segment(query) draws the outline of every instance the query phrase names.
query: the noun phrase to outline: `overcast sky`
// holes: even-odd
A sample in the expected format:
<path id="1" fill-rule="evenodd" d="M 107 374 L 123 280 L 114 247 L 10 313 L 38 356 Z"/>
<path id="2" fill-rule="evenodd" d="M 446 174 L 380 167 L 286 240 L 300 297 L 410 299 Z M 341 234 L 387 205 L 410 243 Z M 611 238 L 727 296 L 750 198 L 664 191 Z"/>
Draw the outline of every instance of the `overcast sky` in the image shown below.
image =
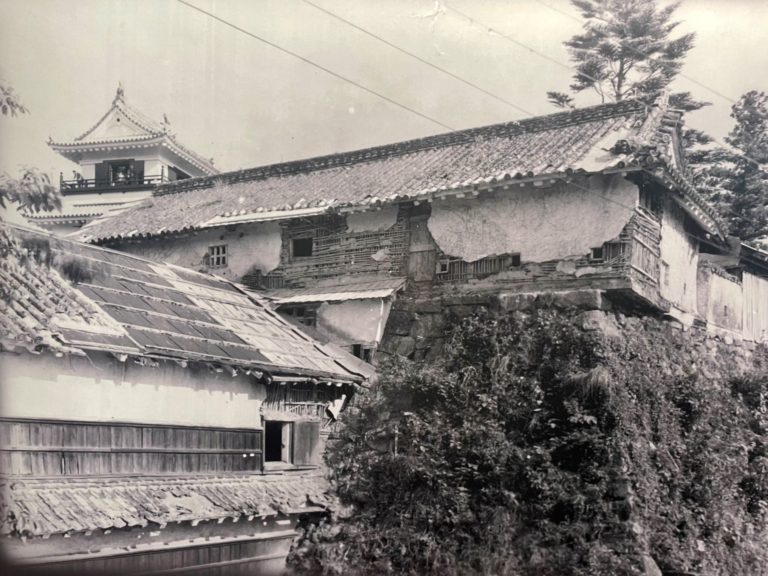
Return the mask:
<path id="1" fill-rule="evenodd" d="M 206 157 L 213 157 L 221 170 L 232 170 L 446 132 L 446 128 L 424 119 L 216 21 L 174 0 L 0 0 L 0 78 L 13 87 L 31 114 L 13 118 L 0 117 L 0 169 L 16 173 L 21 164 L 70 175 L 75 166 L 46 148 L 48 136 L 58 140 L 72 139 L 91 127 L 109 107 L 119 81 L 123 81 L 127 101 L 158 121 L 166 113 L 181 142 Z M 567 0 L 399 0 L 311 0 L 317 4 L 532 113 L 544 114 L 556 111 L 546 102 L 546 90 L 566 90 L 570 80 L 569 59 L 562 43 L 580 29 L 579 15 Z M 525 114 L 413 59 L 298 0 L 188 0 L 193 4 L 457 130 L 520 118 Z M 678 30 L 697 32 L 696 46 L 687 57 L 684 75 L 735 100 L 748 89 L 768 90 L 768 51 L 765 46 L 768 23 L 768 2 L 761 0 L 685 0 L 677 15 L 684 22 Z M 690 91 L 714 105 L 688 116 L 687 123 L 722 138 L 731 126 L 729 101 L 682 77 L 672 88 Z M 453 8 L 546 56 L 549 60 L 458 15 Z M 584 104 L 597 102 L 590 96 L 578 100 Z"/>

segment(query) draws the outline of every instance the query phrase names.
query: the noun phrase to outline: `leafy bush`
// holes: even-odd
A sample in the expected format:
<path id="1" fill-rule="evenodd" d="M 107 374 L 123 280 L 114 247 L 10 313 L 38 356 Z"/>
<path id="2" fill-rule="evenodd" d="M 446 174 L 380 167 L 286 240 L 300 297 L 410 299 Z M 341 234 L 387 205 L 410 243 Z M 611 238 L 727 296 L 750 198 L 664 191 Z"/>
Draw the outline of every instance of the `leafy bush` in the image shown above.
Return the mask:
<path id="1" fill-rule="evenodd" d="M 439 361 L 418 363 L 395 359 L 383 366 L 380 385 L 357 401 L 327 456 L 341 502 L 351 506 L 352 515 L 311 530 L 294 557 L 301 566 L 325 573 L 606 575 L 639 574 L 642 554 L 650 554 L 665 570 L 758 574 L 755 568 L 768 560 L 756 537 L 743 536 L 749 524 L 755 534 L 765 529 L 768 470 L 764 437 L 753 430 L 768 386 L 764 376 L 729 384 L 733 369 L 658 321 L 629 323 L 621 341 L 578 329 L 574 313 L 544 309 L 528 314 L 517 312 L 507 316 L 477 315 L 459 322 Z M 718 378 L 704 378 L 697 361 L 710 372 L 721 369 Z"/>

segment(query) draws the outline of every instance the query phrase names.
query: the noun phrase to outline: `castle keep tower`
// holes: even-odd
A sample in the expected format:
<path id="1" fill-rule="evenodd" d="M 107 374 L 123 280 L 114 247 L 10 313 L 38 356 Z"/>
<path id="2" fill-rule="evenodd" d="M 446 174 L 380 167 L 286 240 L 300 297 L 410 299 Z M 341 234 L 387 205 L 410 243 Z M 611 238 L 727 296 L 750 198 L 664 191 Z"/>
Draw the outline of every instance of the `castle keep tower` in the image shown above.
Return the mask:
<path id="1" fill-rule="evenodd" d="M 126 103 L 124 89 L 120 84 L 110 108 L 93 127 L 72 141 L 48 141 L 49 147 L 80 166 L 70 175 L 60 174 L 60 187 L 63 205 L 61 211 L 36 214 L 27 214 L 27 218 L 36 224 L 59 232 L 66 233 L 82 226 L 95 218 L 113 213 L 136 203 L 151 195 L 154 188 L 161 183 L 194 177 L 212 175 L 218 173 L 211 160 L 206 159 L 178 143 L 165 115 L 162 123 L 154 121 Z"/>

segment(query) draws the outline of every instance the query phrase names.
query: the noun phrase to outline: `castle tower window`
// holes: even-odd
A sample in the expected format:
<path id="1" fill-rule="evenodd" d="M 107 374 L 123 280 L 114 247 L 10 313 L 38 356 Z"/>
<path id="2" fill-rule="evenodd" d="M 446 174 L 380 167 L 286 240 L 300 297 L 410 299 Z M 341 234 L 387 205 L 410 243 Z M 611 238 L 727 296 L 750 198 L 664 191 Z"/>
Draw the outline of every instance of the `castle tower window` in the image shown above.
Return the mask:
<path id="1" fill-rule="evenodd" d="M 112 184 L 122 184 L 129 183 L 132 179 L 132 167 L 130 161 L 120 162 L 110 163 L 110 180 Z"/>

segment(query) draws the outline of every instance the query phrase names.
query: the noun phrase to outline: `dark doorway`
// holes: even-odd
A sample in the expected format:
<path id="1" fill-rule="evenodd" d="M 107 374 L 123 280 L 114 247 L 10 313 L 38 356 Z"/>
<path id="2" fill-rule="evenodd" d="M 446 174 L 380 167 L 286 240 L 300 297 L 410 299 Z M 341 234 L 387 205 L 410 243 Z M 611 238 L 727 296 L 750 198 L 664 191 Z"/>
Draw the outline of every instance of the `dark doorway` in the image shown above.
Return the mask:
<path id="1" fill-rule="evenodd" d="M 278 421 L 267 421 L 265 424 L 265 462 L 278 462 L 282 460 L 283 452 L 282 440 L 283 430 L 283 423 Z"/>

